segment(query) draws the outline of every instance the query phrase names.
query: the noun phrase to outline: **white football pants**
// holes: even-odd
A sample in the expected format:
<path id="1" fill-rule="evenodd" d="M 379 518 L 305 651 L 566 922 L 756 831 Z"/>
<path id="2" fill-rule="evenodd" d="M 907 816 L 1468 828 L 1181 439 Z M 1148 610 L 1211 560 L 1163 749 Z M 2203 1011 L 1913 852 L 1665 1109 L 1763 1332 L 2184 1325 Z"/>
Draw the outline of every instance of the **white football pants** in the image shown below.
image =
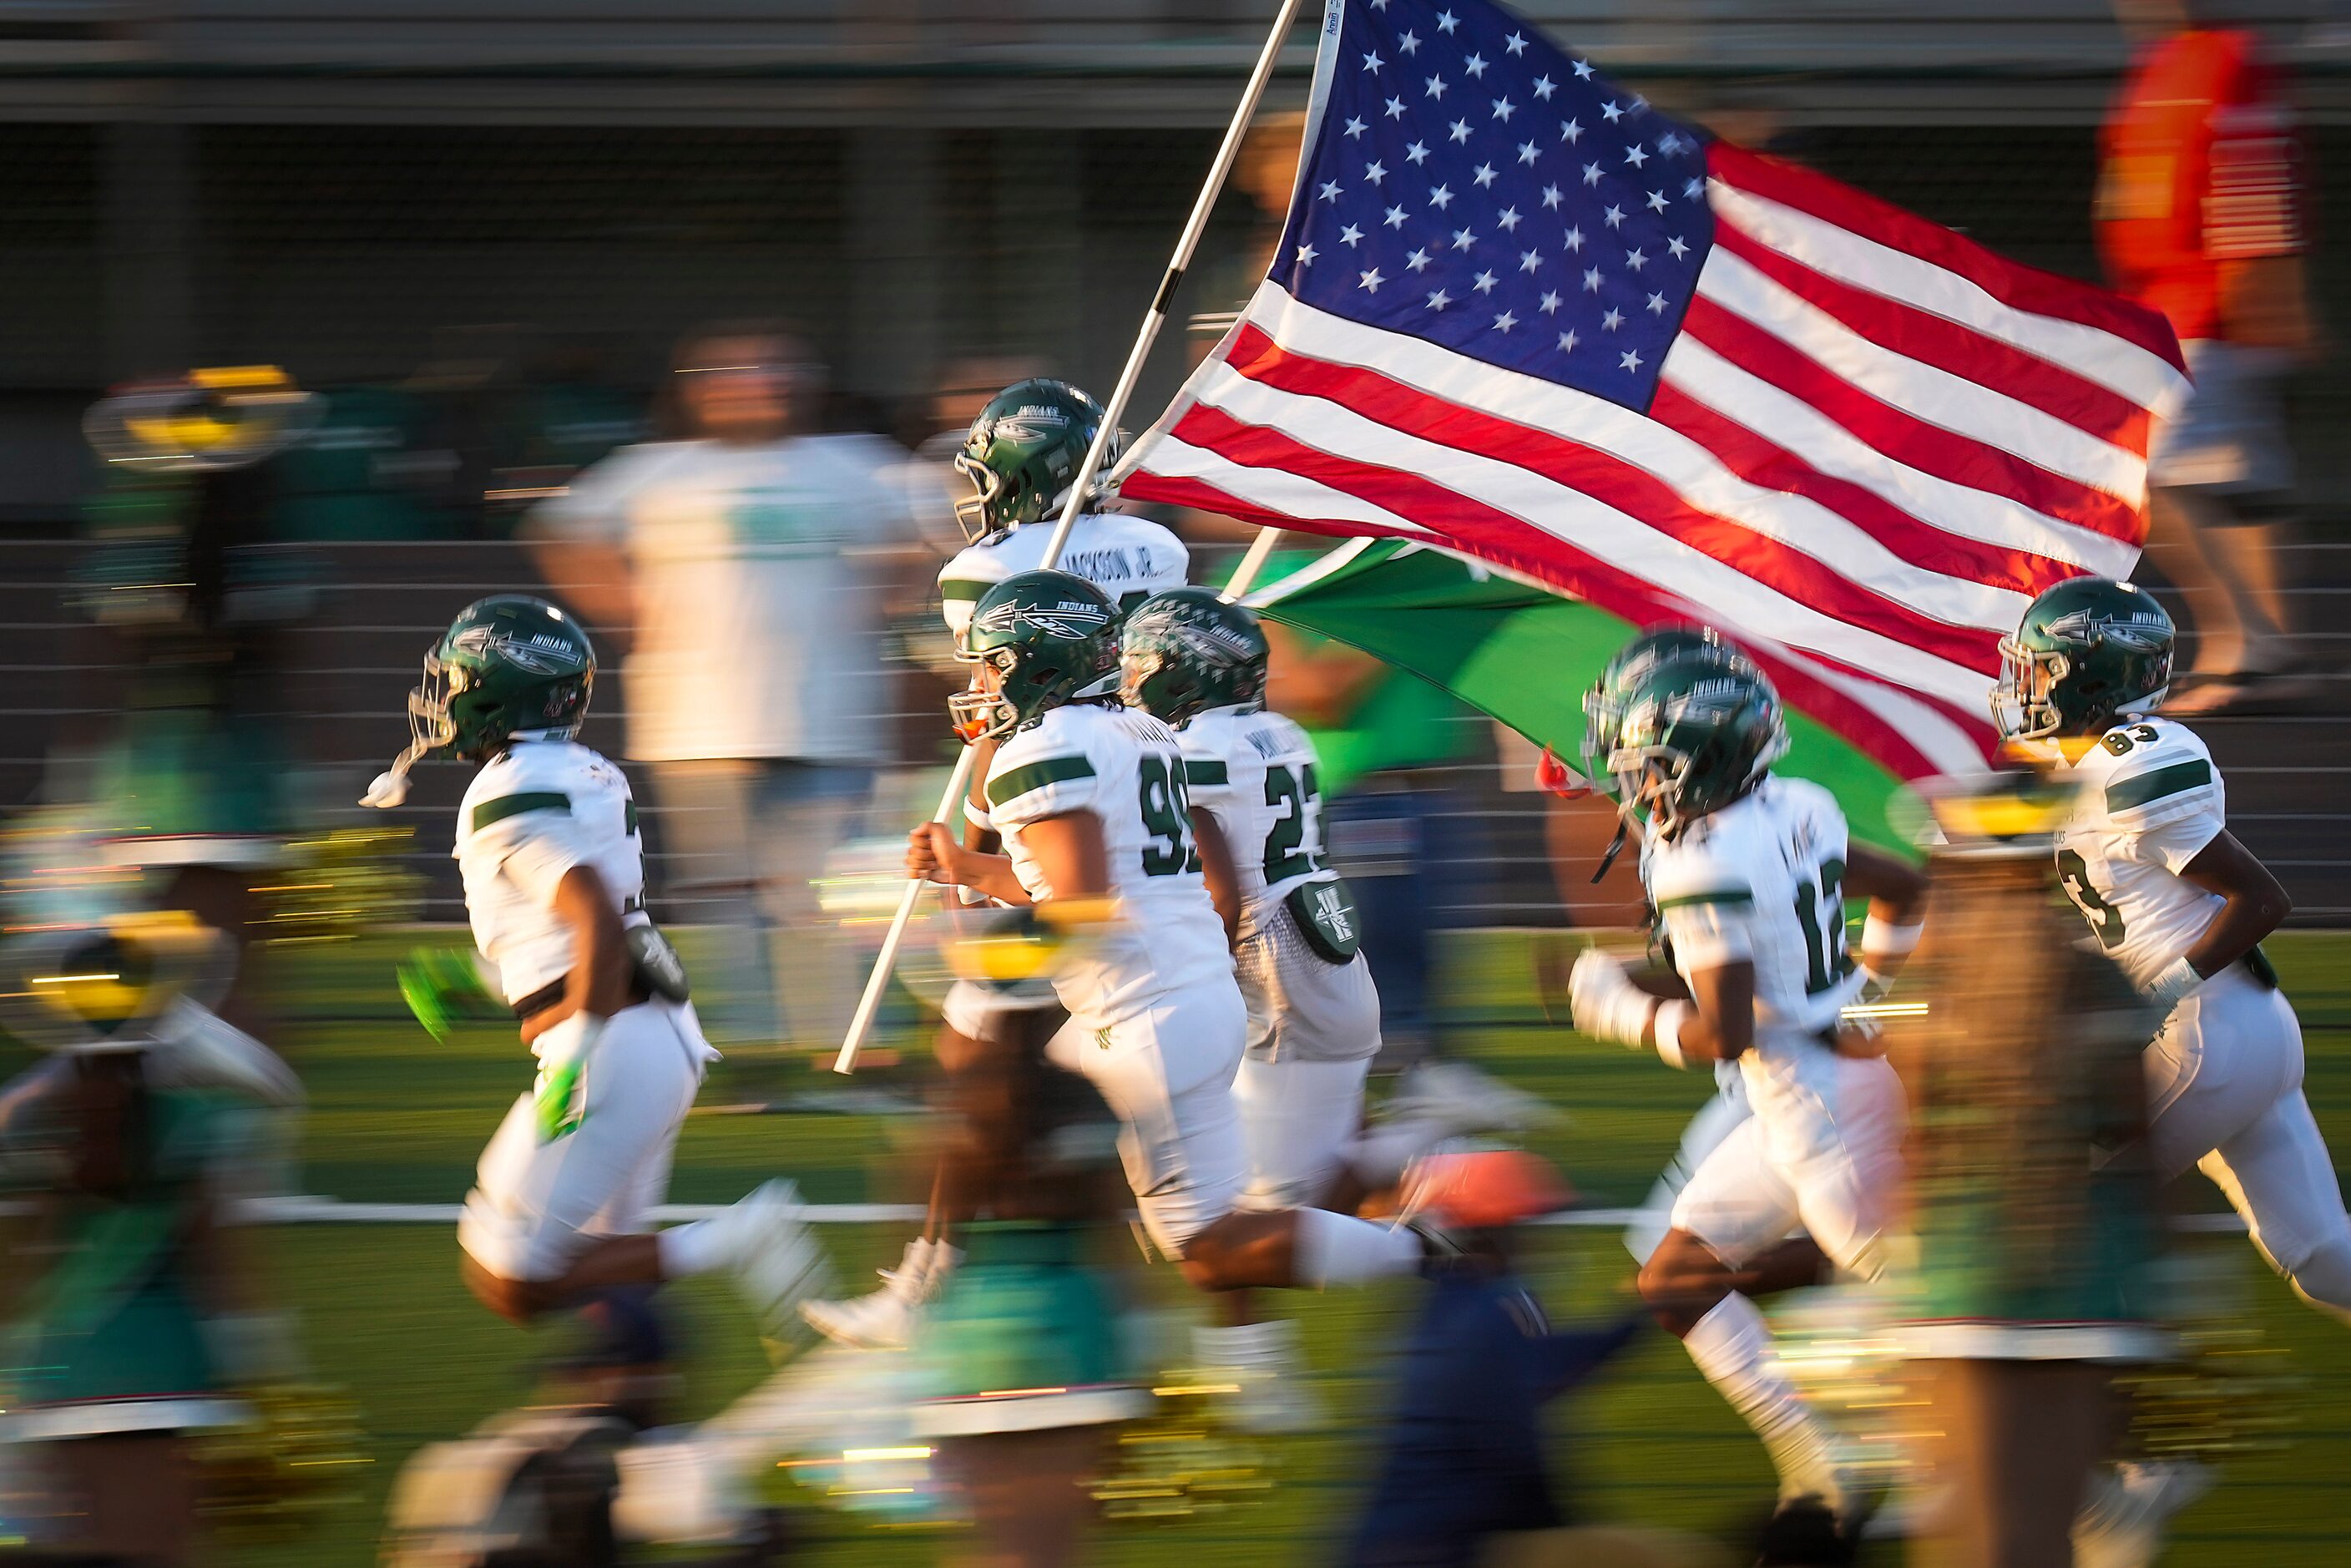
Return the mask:
<path id="1" fill-rule="evenodd" d="M 553 1136 L 544 1136 L 539 1092 L 520 1094 L 483 1152 L 457 1227 L 460 1245 L 484 1270 L 504 1280 L 540 1281 L 556 1279 L 596 1240 L 649 1229 L 648 1214 L 665 1196 L 675 1142 L 698 1090 L 710 1051 L 691 1006 L 654 999 L 615 1014 L 586 1051 L 573 1103 L 577 1124 Z"/>
<path id="2" fill-rule="evenodd" d="M 2150 1145 L 2158 1176 L 2167 1182 L 2193 1165 L 2215 1183 L 2247 1223 L 2254 1243 L 2281 1275 L 2314 1303 L 2351 1318 L 2351 1224 L 2328 1151 L 2303 1093 L 2304 1044 L 2297 1017 L 2284 995 L 2255 980 L 2235 964 L 2180 1000 L 2144 1054 L 2151 1113 Z"/>

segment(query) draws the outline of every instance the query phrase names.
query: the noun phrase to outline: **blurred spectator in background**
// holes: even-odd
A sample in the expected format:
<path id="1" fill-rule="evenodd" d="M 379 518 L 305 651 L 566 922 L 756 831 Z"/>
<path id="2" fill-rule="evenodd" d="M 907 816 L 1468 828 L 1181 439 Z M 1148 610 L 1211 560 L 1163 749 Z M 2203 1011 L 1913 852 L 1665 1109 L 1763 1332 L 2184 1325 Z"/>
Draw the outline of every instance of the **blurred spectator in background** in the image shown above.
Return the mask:
<path id="1" fill-rule="evenodd" d="M 298 1361 L 290 1321 L 254 1311 L 256 1281 L 228 1207 L 230 1194 L 251 1184 L 235 1167 L 255 1151 L 245 1124 L 256 1101 L 291 1103 L 299 1088 L 271 1052 L 212 1017 L 189 993 L 215 991 L 226 960 L 222 935 L 179 913 L 126 916 L 82 926 L 43 925 L 8 941 L 1 1017 L 10 1034 L 51 1053 L 0 1090 L 0 1175 L 26 1218 L 1 1278 L 9 1301 L 7 1440 L 31 1455 L 31 1478 L 15 1477 L 0 1506 L 29 1563 L 168 1567 L 193 1560 L 199 1543 L 198 1439 L 251 1418 L 238 1396 L 285 1377 Z"/>
<path id="2" fill-rule="evenodd" d="M 1264 624 L 1271 652 L 1267 705 L 1307 727 L 1322 762 L 1314 779 L 1323 799 L 1324 839 L 1331 862 L 1352 884 L 1362 928 L 1362 947 L 1381 991 L 1384 1064 L 1408 1066 L 1436 1048 L 1431 979 L 1435 930 L 1457 917 L 1460 889 L 1483 860 L 1476 819 L 1449 770 L 1473 757 L 1486 731 L 1458 701 L 1428 683 L 1351 647 L 1269 620 Z M 1262 580 L 1273 581 L 1301 562 L 1270 563 Z"/>
<path id="3" fill-rule="evenodd" d="M 1483 1562 L 1490 1538 L 1505 1532 L 1549 1531 L 1565 1523 L 1546 1457 L 1544 1406 L 1592 1375 L 1639 1331 L 1638 1313 L 1599 1330 L 1555 1333 L 1515 1265 L 1515 1228 L 1567 1205 L 1571 1195 L 1555 1168 L 1523 1150 L 1489 1150 L 1429 1156 L 1407 1174 L 1404 1212 L 1432 1217 L 1459 1239 L 1463 1252 L 1432 1274 L 1402 1350 L 1390 1423 L 1374 1466 L 1370 1500 L 1342 1560 L 1353 1568 L 1463 1568 Z"/>
<path id="4" fill-rule="evenodd" d="M 1908 1207 L 1916 1247 L 1896 1333 L 1934 1414 L 1931 1462 L 1950 1500 L 1934 1531 L 1945 1553 L 1920 1560 L 1968 1568 L 2063 1568 L 2075 1561 L 2070 1536 L 2095 1472 L 2119 1444 L 2126 1414 L 2113 1385 L 2118 1366 L 2160 1357 L 2160 1228 L 2146 1134 L 2148 1110 L 2140 1052 L 2157 1019 L 2112 961 L 2078 943 L 2061 903 L 2053 845 L 2073 801 L 2062 788 L 2009 773 L 1931 797 L 1941 841 L 1932 853 L 1931 919 L 1895 996 L 1924 1002 L 1916 1018 L 1898 1010 L 1888 1030 L 1893 1059 L 1914 1101 Z"/>
<path id="5" fill-rule="evenodd" d="M 976 1529 L 975 1550 L 950 1552 L 946 1560 L 977 1568 L 1052 1568 L 1080 1560 L 1093 1501 L 1085 1481 L 1104 1472 L 1118 1426 L 1148 1414 L 1152 1396 L 1127 1376 L 1125 1318 L 1112 1265 L 1133 1255 L 1117 1220 L 1127 1197 L 1116 1151 L 1119 1125 L 1090 1082 L 1047 1061 L 1045 1044 L 1061 1014 L 1011 1013 L 1003 1032 L 954 1064 L 946 1091 L 950 1118 L 937 1180 L 973 1218 L 957 1230 L 966 1255 L 914 1332 L 925 1396 L 914 1412 L 915 1435 L 939 1444 L 942 1471 L 960 1492 Z M 973 925 L 967 961 L 986 965 L 990 951 L 1036 959 L 1057 947 L 1022 911 Z"/>
<path id="6" fill-rule="evenodd" d="M 274 547 L 285 457 L 314 429 L 324 403 L 272 367 L 210 369 L 120 389 L 88 411 L 83 431 L 108 465 L 106 483 L 87 508 L 90 549 L 77 572 L 76 602 L 89 622 L 85 652 L 70 661 L 96 688 L 81 704 L 91 729 L 66 732 L 44 788 L 49 800 L 84 813 L 106 866 L 152 889 L 158 907 L 188 911 L 226 938 L 231 970 L 219 1015 L 253 1036 L 268 1039 L 267 992 L 260 964 L 266 885 L 279 882 L 298 819 L 294 637 L 318 613 L 318 574 L 298 556 Z"/>
<path id="7" fill-rule="evenodd" d="M 2280 378 L 2315 346 L 2305 287 L 2299 147 L 2283 83 L 2261 63 L 2253 32 L 2195 26 L 2198 0 L 2116 0 L 2121 23 L 2143 49 L 2105 122 L 2095 214 L 2099 247 L 2115 287 L 2167 315 L 2182 343 L 2196 386 L 2185 406 L 2156 431 L 2150 453 L 2151 556 L 2185 594 L 2197 637 L 2191 668 L 2175 680 L 2170 713 L 2206 713 L 2298 695 L 2296 624 L 2277 552 L 2291 538 L 2294 472 L 2280 411 Z"/>
<path id="8" fill-rule="evenodd" d="M 806 345 L 771 323 L 749 322 L 699 329 L 678 346 L 674 389 L 685 438 L 625 448 L 584 472 L 567 492 L 540 505 L 527 526 L 543 575 L 607 637 L 624 644 L 629 758 L 651 763 L 674 918 L 725 928 L 709 1017 L 722 1040 L 777 1040 L 812 1048 L 843 1033 L 857 978 L 819 909 L 812 885 L 831 850 L 853 831 L 887 746 L 891 696 L 879 633 L 887 581 L 916 550 L 905 495 L 889 473 L 904 454 L 877 436 L 811 434 L 825 373 Z"/>

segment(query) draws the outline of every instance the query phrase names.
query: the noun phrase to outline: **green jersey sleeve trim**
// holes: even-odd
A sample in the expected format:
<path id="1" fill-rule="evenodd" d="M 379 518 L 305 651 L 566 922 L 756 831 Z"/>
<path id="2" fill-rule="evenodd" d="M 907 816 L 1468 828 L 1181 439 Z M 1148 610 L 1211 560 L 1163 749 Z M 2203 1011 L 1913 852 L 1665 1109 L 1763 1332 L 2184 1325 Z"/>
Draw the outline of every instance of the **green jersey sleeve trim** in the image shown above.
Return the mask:
<path id="1" fill-rule="evenodd" d="M 1751 905 L 1753 902 L 1751 892 L 1744 888 L 1729 888 L 1699 892 L 1664 898 L 1657 901 L 1656 906 L 1660 913 L 1676 908 L 1704 905 L 1719 905 L 1730 906 Z"/>
<path id="2" fill-rule="evenodd" d="M 993 583 L 973 579 L 942 579 L 939 585 L 942 600 L 948 602 L 976 602 Z"/>
<path id="3" fill-rule="evenodd" d="M 538 810 L 551 810 L 569 814 L 571 808 L 568 795 L 559 792 L 524 792 L 481 802 L 475 807 L 470 821 L 470 831 L 477 832 L 496 822 L 516 815 Z"/>
<path id="4" fill-rule="evenodd" d="M 988 781 L 986 792 L 990 808 L 998 809 L 1023 795 L 1055 783 L 1093 777 L 1096 769 L 1083 755 L 1048 758 L 1021 766 Z"/>
<path id="5" fill-rule="evenodd" d="M 1200 759 L 1187 758 L 1185 765 L 1186 780 L 1189 787 L 1221 787 L 1229 783 L 1228 765 L 1224 760 L 1214 758 Z"/>
<path id="6" fill-rule="evenodd" d="M 2208 759 L 2195 758 L 2150 770 L 2145 774 L 2108 783 L 2105 792 L 2105 809 L 2110 813 L 2143 807 L 2156 800 L 2212 783 L 2212 770 Z"/>

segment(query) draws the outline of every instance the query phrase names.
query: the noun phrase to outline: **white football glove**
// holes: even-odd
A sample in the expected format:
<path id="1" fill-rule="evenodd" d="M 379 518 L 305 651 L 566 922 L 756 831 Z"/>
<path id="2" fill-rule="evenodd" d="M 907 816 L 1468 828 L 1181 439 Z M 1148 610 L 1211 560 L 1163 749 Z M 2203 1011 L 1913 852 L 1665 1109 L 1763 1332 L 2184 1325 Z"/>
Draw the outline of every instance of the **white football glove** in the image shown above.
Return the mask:
<path id="1" fill-rule="evenodd" d="M 377 776 L 359 802 L 364 807 L 383 810 L 395 808 L 404 803 L 408 794 L 408 779 L 405 772 L 399 769 L 390 769 Z"/>
<path id="2" fill-rule="evenodd" d="M 1597 948 L 1587 948 L 1578 958 L 1570 976 L 1571 1016 L 1575 1029 L 1593 1038 L 1641 1049 L 1642 1036 L 1657 1002 L 1634 984 L 1623 962 Z"/>

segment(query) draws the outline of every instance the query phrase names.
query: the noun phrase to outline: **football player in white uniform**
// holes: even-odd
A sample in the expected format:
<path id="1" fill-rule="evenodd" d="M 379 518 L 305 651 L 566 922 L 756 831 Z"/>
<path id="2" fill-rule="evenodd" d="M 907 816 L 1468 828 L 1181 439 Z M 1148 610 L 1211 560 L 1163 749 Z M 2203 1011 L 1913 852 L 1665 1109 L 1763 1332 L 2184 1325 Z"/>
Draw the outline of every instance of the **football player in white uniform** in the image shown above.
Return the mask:
<path id="1" fill-rule="evenodd" d="M 959 729 L 998 741 L 983 792 L 1006 853 L 970 851 L 935 822 L 911 835 L 909 872 L 1015 906 L 1116 900 L 1115 915 L 1093 930 L 1078 961 L 1062 966 L 1052 984 L 1071 1019 L 1051 1040 L 1049 1056 L 1092 1082 L 1122 1123 L 1121 1154 L 1147 1234 L 1195 1284 L 1209 1290 L 1339 1284 L 1416 1270 L 1437 1238 L 1317 1209 L 1239 1210 L 1249 1164 L 1232 1086 L 1249 1031 L 1223 923 L 1207 892 L 1179 739 L 1161 722 L 1120 702 L 1119 608 L 1095 585 L 1062 572 L 1018 573 L 982 595 L 963 647 L 976 669 L 974 688 L 953 700 Z"/>
<path id="2" fill-rule="evenodd" d="M 956 504 L 956 518 L 971 543 L 944 566 L 937 580 L 950 635 L 960 643 L 980 594 L 1011 575 L 1041 568 L 1060 513 L 1104 414 L 1100 405 L 1083 391 L 1060 381 L 1031 379 L 1009 385 L 983 408 L 953 462 L 973 490 Z M 1153 594 L 1185 583 L 1189 550 L 1169 529 L 1144 517 L 1091 510 L 1079 515 L 1053 568 L 1096 583 L 1123 612 Z M 1115 440 L 1104 454 L 1106 466 L 1119 456 Z"/>
<path id="3" fill-rule="evenodd" d="M 1848 1519 L 1854 1503 L 1828 1433 L 1772 1362 L 1769 1329 L 1751 1298 L 1776 1284 L 1760 1266 L 1799 1225 L 1838 1268 L 1868 1279 L 1879 1273 L 1899 1176 L 1905 1107 L 1900 1085 L 1880 1054 L 1840 1031 L 1839 1014 L 1865 982 L 1844 950 L 1846 895 L 1867 896 L 1874 924 L 1916 925 L 1926 883 L 1903 862 L 1849 841 L 1844 816 L 1825 789 L 1769 773 L 1786 743 L 1776 694 L 1752 666 L 1690 661 L 1665 664 L 1628 693 L 1606 751 L 1623 809 L 1648 814 L 1642 873 L 1678 985 L 1663 999 L 1635 983 L 1622 961 L 1595 948 L 1580 956 L 1570 981 L 1575 1025 L 1590 1036 L 1656 1051 L 1668 1063 L 1737 1061 L 1752 1112 L 1706 1155 L 1675 1199 L 1667 1232 L 1640 1270 L 1639 1288 L 1661 1323 L 1682 1339 L 1700 1370 L 1761 1437 L 1780 1473 L 1783 1503 L 1811 1497 Z"/>
<path id="4" fill-rule="evenodd" d="M 455 843 L 471 925 L 539 1065 L 534 1088 L 519 1095 L 483 1154 L 458 1225 L 466 1282 L 485 1305 L 518 1322 L 612 1287 L 648 1285 L 684 1275 L 730 1269 L 771 1332 L 825 1280 L 825 1260 L 806 1228 L 791 1183 L 769 1182 L 716 1218 L 651 1234 L 647 1216 L 665 1192 L 675 1140 L 714 1052 L 687 998 L 684 969 L 643 910 L 643 862 L 635 804 L 620 768 L 571 738 L 587 714 L 596 667 L 586 632 L 557 607 L 524 595 L 497 595 L 468 606 L 425 656 L 423 683 L 409 697 L 413 745 L 371 789 L 364 803 L 390 807 L 404 798 L 407 767 L 423 757 L 448 755 L 481 765 L 461 804 Z"/>
<path id="5" fill-rule="evenodd" d="M 1365 1078 L 1380 1044 L 1379 998 L 1359 942 L 1344 882 L 1324 866 L 1314 747 L 1300 726 L 1263 706 L 1269 648 L 1253 613 L 1204 588 L 1181 588 L 1155 596 L 1133 612 L 1122 632 L 1123 698 L 1176 730 L 1185 756 L 1188 798 L 1196 833 L 1220 839 L 1225 853 L 1204 856 L 1211 892 L 1234 939 L 1237 973 L 1249 1018 L 1248 1048 L 1233 1086 L 1249 1148 L 1251 1205 L 1270 1208 L 1324 1204 L 1352 1211 L 1355 1203 L 1334 1189 L 1349 1172 L 1348 1152 L 1361 1124 Z"/>
<path id="6" fill-rule="evenodd" d="M 2291 910 L 2284 889 L 2227 829 L 2224 784 L 2203 743 L 2186 727 L 2155 716 L 2169 680 L 2175 628 L 2161 606 L 2136 586 L 2085 576 L 2049 588 L 2028 607 L 2016 635 L 2002 642 L 2003 674 L 1993 695 L 1993 714 L 2012 749 L 2078 786 L 2076 814 L 2058 842 L 2059 878 L 2108 955 L 2168 1016 L 2147 1051 L 2152 1154 L 2161 1180 L 2198 1167 L 2225 1193 L 2271 1265 L 2307 1301 L 2351 1321 L 2351 1228 L 2331 1157 L 2303 1093 L 2304 1048 L 2298 1019 L 2258 945 Z"/>
<path id="7" fill-rule="evenodd" d="M 937 580 L 950 641 L 960 648 L 978 598 L 1008 577 L 1041 567 L 1060 514 L 1105 414 L 1091 395 L 1067 382 L 1040 378 L 1015 382 L 991 399 L 976 418 L 952 464 L 971 488 L 956 505 L 956 519 L 971 543 L 944 566 Z M 1074 519 L 1057 569 L 1093 582 L 1123 611 L 1186 580 L 1189 551 L 1168 529 L 1145 518 L 1087 510 Z M 897 1267 L 881 1270 L 883 1288 L 860 1297 L 808 1303 L 807 1321 L 835 1342 L 865 1348 L 904 1345 L 914 1311 L 941 1290 L 958 1255 L 943 1228 L 943 1216 L 935 1201 L 923 1233 L 908 1244 Z M 1008 1027 L 1011 1015 L 1053 1009 L 1054 1003 L 959 980 L 946 998 L 939 1056 L 951 1066 L 993 1027 Z M 981 793 L 994 741 L 982 740 L 965 814 L 968 847 L 992 850 L 997 837 Z"/>

